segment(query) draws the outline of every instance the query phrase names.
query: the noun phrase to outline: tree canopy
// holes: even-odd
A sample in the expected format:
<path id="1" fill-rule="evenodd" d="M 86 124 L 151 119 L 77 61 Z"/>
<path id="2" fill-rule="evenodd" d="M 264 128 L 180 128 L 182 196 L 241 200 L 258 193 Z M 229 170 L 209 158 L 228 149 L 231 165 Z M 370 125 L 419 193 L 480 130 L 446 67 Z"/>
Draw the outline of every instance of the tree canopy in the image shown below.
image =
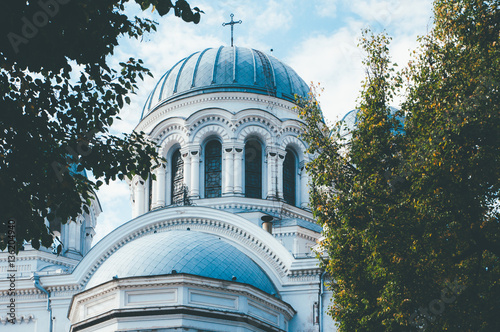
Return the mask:
<path id="1" fill-rule="evenodd" d="M 434 2 L 434 28 L 429 34 L 421 39 L 421 47 L 414 60 L 401 72 L 396 72 L 389 56 L 390 37 L 365 33 L 361 43 L 367 54 L 365 61 L 367 72 L 359 102 L 356 124 L 346 136 L 341 122 L 330 128 L 324 121 L 315 99 L 299 101 L 300 114 L 308 126 L 304 136 L 315 158 L 307 167 L 312 179 L 311 205 L 317 219 L 325 228 L 325 240 L 322 244 L 328 256 L 323 265 L 330 275 L 334 301 L 330 312 L 338 322 L 340 331 L 500 331 L 498 312 L 500 305 L 500 44 L 500 2 L 475 0 L 439 0 Z M 405 97 L 400 110 L 396 112 L 389 106 L 397 92 Z"/>
<path id="2" fill-rule="evenodd" d="M 8 240 L 15 235 L 18 250 L 26 240 L 35 248 L 51 245 L 53 238 L 46 226 L 46 222 L 58 218 L 64 223 L 88 208 L 94 193 L 103 182 L 139 175 L 146 180 L 151 169 L 160 164 L 155 145 L 145 139 L 140 132 L 120 137 L 109 134 L 109 128 L 125 104 L 130 102 L 129 95 L 137 89 L 137 81 L 150 73 L 141 60 L 126 59 L 116 68 L 110 67 L 110 58 L 121 36 L 137 38 L 156 29 L 157 22 L 137 17 L 128 17 L 125 11 L 126 0 L 30 0 L 4 2 L 0 14 L 0 28 L 3 33 L 0 39 L 0 189 L 0 250 L 4 249 Z M 177 0 L 174 5 L 170 0 L 134 0 L 144 10 L 151 7 L 163 16 L 171 10 L 185 21 L 198 23 L 202 12 L 196 7 L 192 9 L 185 0 Z M 85 176 L 85 170 L 90 170 L 98 180 L 94 183 Z M 15 234 L 9 225 L 15 224 Z"/>

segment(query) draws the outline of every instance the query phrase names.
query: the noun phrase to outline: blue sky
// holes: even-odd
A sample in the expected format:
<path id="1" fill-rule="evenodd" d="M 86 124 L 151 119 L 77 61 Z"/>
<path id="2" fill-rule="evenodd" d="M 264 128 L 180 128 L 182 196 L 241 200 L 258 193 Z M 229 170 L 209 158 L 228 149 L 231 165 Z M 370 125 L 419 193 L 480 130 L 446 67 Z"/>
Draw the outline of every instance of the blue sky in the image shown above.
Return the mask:
<path id="1" fill-rule="evenodd" d="M 320 98 L 321 107 L 327 120 L 333 122 L 355 107 L 364 74 L 362 63 L 363 53 L 357 46 L 362 29 L 370 28 L 375 32 L 386 31 L 393 39 L 390 47 L 393 60 L 402 68 L 410 59 L 410 51 L 417 47 L 417 37 L 426 34 L 432 26 L 432 0 L 308 0 L 223 0 L 219 1 L 197 0 L 187 0 L 193 8 L 197 6 L 205 12 L 198 25 L 185 23 L 170 12 L 162 18 L 148 10 L 142 13 L 136 4 L 128 6 L 128 14 L 151 18 L 159 22 L 158 31 L 139 40 L 122 39 L 112 60 L 118 62 L 126 60 L 130 57 L 141 58 L 155 76 L 139 83 L 139 92 L 131 97 L 132 102 L 119 116 L 123 119 L 114 123 L 112 129 L 115 134 L 131 132 L 139 122 L 143 104 L 158 79 L 179 60 L 193 53 L 207 48 L 230 44 L 230 27 L 222 27 L 222 23 L 230 21 L 230 14 L 234 13 L 234 21 L 243 20 L 234 29 L 234 45 L 249 47 L 271 54 L 292 67 L 307 82 L 319 83 L 325 89 Z M 104 187 L 97 193 L 104 211 L 98 219 L 96 242 L 112 230 L 131 218 L 130 197 L 127 184 L 123 181 L 116 181 Z"/>

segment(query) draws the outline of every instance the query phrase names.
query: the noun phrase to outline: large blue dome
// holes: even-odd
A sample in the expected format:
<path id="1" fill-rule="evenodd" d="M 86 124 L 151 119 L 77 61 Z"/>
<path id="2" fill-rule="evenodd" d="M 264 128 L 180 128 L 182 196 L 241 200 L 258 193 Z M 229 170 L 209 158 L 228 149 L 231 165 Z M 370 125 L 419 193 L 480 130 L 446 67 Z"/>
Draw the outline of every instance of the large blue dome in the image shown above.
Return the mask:
<path id="1" fill-rule="evenodd" d="M 142 114 L 141 119 L 161 104 L 202 93 L 228 91 L 249 92 L 272 96 L 294 102 L 295 100 L 294 93 L 305 97 L 309 91 L 308 85 L 300 78 L 292 68 L 273 57 L 257 50 L 239 47 L 226 47 L 222 46 L 218 48 L 210 48 L 194 53 L 178 62 L 161 77 L 145 103 Z"/>
<path id="2" fill-rule="evenodd" d="M 174 269 L 177 273 L 184 273 L 217 279 L 232 281 L 234 276 L 236 282 L 249 284 L 270 294 L 278 294 L 272 282 L 266 274 L 251 258 L 227 242 L 217 236 L 211 235 L 204 232 L 176 230 L 147 235 L 127 243 L 110 256 L 97 270 L 88 282 L 86 288 L 90 288 L 111 280 L 115 275 L 119 278 L 139 276 L 147 276 L 171 274 Z"/>

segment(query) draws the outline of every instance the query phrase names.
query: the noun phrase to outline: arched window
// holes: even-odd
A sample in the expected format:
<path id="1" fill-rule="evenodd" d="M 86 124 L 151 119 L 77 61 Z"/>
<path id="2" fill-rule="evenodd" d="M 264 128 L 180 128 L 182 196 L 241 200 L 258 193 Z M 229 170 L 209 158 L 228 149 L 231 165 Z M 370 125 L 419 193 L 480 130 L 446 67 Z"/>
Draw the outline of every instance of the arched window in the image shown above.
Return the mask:
<path id="1" fill-rule="evenodd" d="M 222 152 L 221 143 L 216 140 L 212 140 L 206 144 L 205 149 L 205 198 L 221 197 L 221 190 L 222 178 L 221 174 L 222 162 Z"/>
<path id="2" fill-rule="evenodd" d="M 283 164 L 283 193 L 285 202 L 291 205 L 295 205 L 296 199 L 296 174 L 297 164 L 296 157 L 293 151 L 287 149 L 285 157 Z"/>
<path id="3" fill-rule="evenodd" d="M 171 165 L 171 190 L 172 204 L 181 204 L 183 201 L 184 190 L 183 186 L 184 180 L 184 164 L 183 160 L 181 156 L 180 149 L 178 149 L 172 154 Z"/>
<path id="4" fill-rule="evenodd" d="M 262 148 L 260 143 L 256 140 L 249 140 L 245 145 L 245 196 L 253 198 L 262 198 Z"/>
<path id="5" fill-rule="evenodd" d="M 149 209 L 150 211 L 153 210 L 153 185 L 152 174 L 150 173 L 148 177 L 148 195 Z"/>

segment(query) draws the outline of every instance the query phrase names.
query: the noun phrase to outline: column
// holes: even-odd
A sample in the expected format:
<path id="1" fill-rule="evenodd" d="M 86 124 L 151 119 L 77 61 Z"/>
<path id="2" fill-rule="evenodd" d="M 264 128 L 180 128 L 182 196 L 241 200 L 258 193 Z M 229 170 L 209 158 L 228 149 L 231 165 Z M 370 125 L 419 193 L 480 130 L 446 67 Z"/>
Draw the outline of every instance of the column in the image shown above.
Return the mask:
<path id="1" fill-rule="evenodd" d="M 277 157 L 278 159 L 277 153 L 274 149 L 270 149 L 266 149 L 267 169 L 267 186 L 268 184 L 267 193 L 267 199 L 277 199 L 277 185 L 276 178 L 277 176 L 276 171 Z"/>
<path id="2" fill-rule="evenodd" d="M 134 218 L 135 217 L 139 216 L 145 213 L 145 187 L 142 179 L 137 179 L 135 182 L 135 204 L 134 208 L 135 212 Z"/>
<path id="3" fill-rule="evenodd" d="M 298 236 L 296 233 L 293 239 L 293 253 L 294 257 L 298 257 L 300 253 Z"/>
<path id="4" fill-rule="evenodd" d="M 303 208 L 308 208 L 309 206 L 309 197 L 308 178 L 308 174 L 307 174 L 305 166 L 306 162 L 304 159 L 303 161 L 301 161 L 299 165 L 300 173 L 300 207 Z"/>
<path id="5" fill-rule="evenodd" d="M 189 194 L 191 191 L 191 156 L 190 152 L 188 148 L 182 148 L 180 152 L 181 152 L 181 156 L 183 160 L 184 166 L 183 171 L 184 183 L 188 189 Z"/>
<path id="6" fill-rule="evenodd" d="M 242 171 L 243 165 L 243 150 L 244 152 L 243 146 L 235 146 L 234 151 L 234 194 L 238 196 L 243 196 L 243 185 L 242 187 L 243 179 Z"/>
<path id="7" fill-rule="evenodd" d="M 284 159 L 287 151 L 279 149 L 278 153 L 277 164 L 276 169 L 277 167 L 277 180 L 276 178 L 277 184 L 277 190 L 278 192 L 276 194 L 279 199 L 283 199 L 283 167 Z"/>
<path id="8" fill-rule="evenodd" d="M 190 150 L 191 162 L 191 180 L 190 197 L 196 199 L 200 197 L 200 184 L 199 186 L 200 180 L 200 152 L 199 147 L 196 149 L 192 149 Z"/>
<path id="9" fill-rule="evenodd" d="M 78 221 L 70 220 L 69 220 L 67 224 L 69 238 L 68 236 L 68 245 L 66 249 L 65 247 L 66 251 L 72 252 L 79 251 L 77 248 L 79 247 L 77 242 L 80 238 L 80 234 L 78 234 L 78 226 L 80 226 Z"/>
<path id="10" fill-rule="evenodd" d="M 223 148 L 224 175 L 224 185 L 222 193 L 223 196 L 228 195 L 232 195 L 234 190 L 234 163 L 233 148 L 228 146 Z"/>
<path id="11" fill-rule="evenodd" d="M 96 233 L 93 227 L 85 227 L 84 241 L 84 246 L 83 250 L 82 255 L 86 255 L 91 248 L 92 246 L 92 240 Z"/>
<path id="12" fill-rule="evenodd" d="M 154 172 L 156 179 L 153 183 L 154 191 L 153 193 L 154 197 L 153 204 L 152 208 L 157 208 L 165 206 L 166 200 L 165 201 L 166 185 L 166 164 L 162 164 L 154 170 Z"/>

